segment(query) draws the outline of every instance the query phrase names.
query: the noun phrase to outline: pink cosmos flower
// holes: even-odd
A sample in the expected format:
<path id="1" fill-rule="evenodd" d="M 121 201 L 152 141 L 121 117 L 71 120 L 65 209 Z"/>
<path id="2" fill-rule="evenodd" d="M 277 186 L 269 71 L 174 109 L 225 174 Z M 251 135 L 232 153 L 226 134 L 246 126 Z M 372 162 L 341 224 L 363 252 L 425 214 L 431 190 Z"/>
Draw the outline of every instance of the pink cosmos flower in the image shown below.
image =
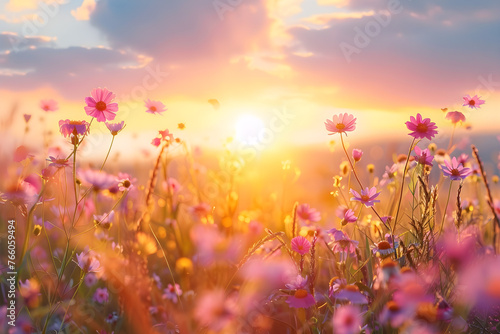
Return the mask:
<path id="1" fill-rule="evenodd" d="M 342 225 L 346 225 L 348 223 L 353 223 L 357 221 L 357 218 L 354 211 L 351 209 L 347 209 L 349 210 L 346 210 L 343 217 L 342 218 Z"/>
<path id="2" fill-rule="evenodd" d="M 448 112 L 445 118 L 449 120 L 454 124 L 455 124 L 459 122 L 465 122 L 466 120 L 465 115 L 462 113 L 458 111 L 450 111 L 452 112 Z"/>
<path id="3" fill-rule="evenodd" d="M 313 296 L 305 290 L 303 289 L 297 289 L 294 294 L 287 297 L 286 301 L 290 307 L 295 308 L 308 308 L 314 305 L 316 302 Z"/>
<path id="4" fill-rule="evenodd" d="M 60 120 L 59 123 L 60 131 L 63 136 L 66 137 L 73 135 L 77 136 L 78 135 L 87 135 L 89 132 L 89 123 L 85 121 L 71 121 L 67 119 L 65 120 Z"/>
<path id="5" fill-rule="evenodd" d="M 296 236 L 298 237 L 294 237 L 291 241 L 291 246 L 292 250 L 302 255 L 304 255 L 308 253 L 311 247 L 311 244 L 305 237 L 301 236 Z"/>
<path id="6" fill-rule="evenodd" d="M 362 320 L 360 312 L 358 308 L 351 305 L 346 305 L 337 309 L 334 316 L 333 321 L 334 333 L 339 334 L 358 334 L 361 330 Z"/>
<path id="7" fill-rule="evenodd" d="M 97 288 L 93 296 L 93 300 L 100 304 L 103 304 L 108 302 L 109 298 L 109 294 L 107 288 Z"/>
<path id="8" fill-rule="evenodd" d="M 153 114 L 160 114 L 160 115 L 165 111 L 167 110 L 165 106 L 162 102 L 158 101 L 153 101 L 149 99 L 144 101 L 147 108 L 146 112 Z"/>
<path id="9" fill-rule="evenodd" d="M 101 270 L 100 265 L 100 263 L 96 258 L 93 252 L 86 251 L 83 252 L 79 254 L 76 254 L 77 261 L 76 262 L 81 269 L 85 272 L 87 273 L 92 272 L 97 272 Z"/>
<path id="10" fill-rule="evenodd" d="M 453 157 L 451 161 L 447 160 L 444 161 L 445 165 L 446 166 L 440 165 L 440 167 L 443 171 L 444 176 L 448 177 L 452 180 L 462 180 L 466 178 L 468 176 L 472 174 L 472 169 L 463 167 L 463 165 L 459 163 L 455 157 Z"/>
<path id="11" fill-rule="evenodd" d="M 417 162 L 422 165 L 426 165 L 433 166 L 432 162 L 433 158 L 428 148 L 427 148 L 423 150 L 417 146 L 415 146 L 414 150 L 416 154 L 415 156 L 414 156 Z"/>
<path id="12" fill-rule="evenodd" d="M 58 110 L 58 104 L 55 100 L 51 99 L 47 99 L 49 100 L 41 100 L 39 105 L 41 109 L 47 112 L 50 111 L 54 111 Z"/>
<path id="13" fill-rule="evenodd" d="M 466 95 L 464 98 L 463 96 L 464 102 L 463 106 L 468 106 L 472 109 L 475 109 L 480 108 L 480 105 L 485 104 L 485 101 L 480 99 L 481 98 L 476 95 L 471 98 L 470 95 Z"/>
<path id="14" fill-rule="evenodd" d="M 406 121 L 406 125 L 409 130 L 413 132 L 408 134 L 416 139 L 420 139 L 424 138 L 431 139 L 438 133 L 437 128 L 434 122 L 431 122 L 429 118 L 422 119 L 422 116 L 419 114 L 417 114 L 416 118 L 412 116 L 410 117 L 410 121 Z"/>
<path id="15" fill-rule="evenodd" d="M 357 162 L 361 160 L 363 153 L 363 151 L 359 149 L 353 149 L 352 153 L 353 159 Z"/>
<path id="16" fill-rule="evenodd" d="M 308 281 L 307 280 L 307 276 L 305 277 L 299 274 L 295 278 L 292 282 L 284 285 L 287 287 L 287 288 L 292 290 L 303 289 L 307 286 Z"/>
<path id="17" fill-rule="evenodd" d="M 172 142 L 173 140 L 173 134 L 168 131 L 170 130 L 166 129 L 162 131 L 159 131 L 159 137 L 154 138 L 151 144 L 157 147 L 164 141 L 168 143 Z"/>
<path id="18" fill-rule="evenodd" d="M 311 205 L 303 203 L 305 204 L 300 204 L 297 208 L 296 214 L 301 220 L 307 223 L 313 222 L 317 222 L 321 220 L 321 214 L 315 209 L 310 207 L 310 206 Z"/>
<path id="19" fill-rule="evenodd" d="M 167 188 L 170 191 L 175 194 L 181 190 L 182 190 L 182 185 L 174 178 L 168 178 L 168 180 L 166 184 Z"/>
<path id="20" fill-rule="evenodd" d="M 166 289 L 164 289 L 164 293 L 162 296 L 163 299 L 167 299 L 172 301 L 173 303 L 177 303 L 178 301 L 178 297 L 182 295 L 183 292 L 180 287 L 176 282 L 175 286 L 169 283 Z"/>
<path id="21" fill-rule="evenodd" d="M 469 156 L 467 154 L 463 153 L 458 157 L 457 161 L 463 165 L 464 165 L 464 167 L 467 162 L 469 158 Z"/>
<path id="22" fill-rule="evenodd" d="M 111 101 L 117 96 L 105 88 L 97 88 L 92 90 L 91 97 L 86 97 L 85 101 L 87 105 L 84 109 L 89 116 L 95 117 L 98 122 L 103 122 L 107 120 L 114 120 L 116 113 L 118 110 L 118 103 L 111 103 Z"/>
<path id="23" fill-rule="evenodd" d="M 137 181 L 137 179 L 136 178 L 132 178 L 129 174 L 119 172 L 117 177 L 116 180 L 118 183 L 118 187 L 120 191 L 124 191 L 129 190 L 133 188 L 133 183 Z"/>
<path id="24" fill-rule="evenodd" d="M 49 166 L 51 167 L 62 168 L 71 166 L 71 163 L 65 158 L 60 158 L 58 157 L 56 158 L 52 156 L 49 156 L 49 159 L 46 160 L 51 162 L 50 163 Z"/>
<path id="25" fill-rule="evenodd" d="M 362 294 L 359 289 L 356 285 L 346 285 L 336 294 L 335 298 L 341 300 L 346 300 L 352 303 L 353 304 L 368 304 L 368 301 L 365 295 Z"/>
<path id="26" fill-rule="evenodd" d="M 372 207 L 376 202 L 380 202 L 380 200 L 376 200 L 375 198 L 379 197 L 380 192 L 377 193 L 377 191 L 376 187 L 372 187 L 370 190 L 367 186 L 364 190 L 361 190 L 361 194 L 360 194 L 353 189 L 349 191 L 355 196 L 350 199 L 352 201 L 359 201 L 367 207 Z"/>
<path id="27" fill-rule="evenodd" d="M 124 125 L 124 121 L 123 121 L 119 123 L 113 123 L 105 122 L 105 124 L 106 126 L 113 136 L 115 136 L 120 132 L 122 131 L 125 126 Z"/>
<path id="28" fill-rule="evenodd" d="M 113 176 L 102 171 L 89 169 L 84 171 L 79 171 L 79 177 L 85 182 L 93 186 L 94 190 L 96 191 L 108 189 L 117 184 L 116 180 Z"/>
<path id="29" fill-rule="evenodd" d="M 326 232 L 330 234 L 333 241 L 329 244 L 332 245 L 332 250 L 335 252 L 345 253 L 347 255 L 356 256 L 356 249 L 359 243 L 358 241 L 350 239 L 344 232 L 334 228 Z"/>
<path id="30" fill-rule="evenodd" d="M 326 126 L 327 131 L 330 131 L 329 135 L 337 133 L 343 133 L 353 131 L 355 130 L 356 126 L 355 124 L 356 120 L 353 115 L 345 113 L 341 113 L 341 114 L 333 116 L 332 120 L 327 119 L 325 123 L 325 128 Z"/>
<path id="31" fill-rule="evenodd" d="M 380 186 L 383 186 L 389 183 L 394 181 L 397 174 L 399 168 L 398 164 L 393 164 L 391 167 L 387 166 L 385 167 L 385 171 L 380 182 Z"/>

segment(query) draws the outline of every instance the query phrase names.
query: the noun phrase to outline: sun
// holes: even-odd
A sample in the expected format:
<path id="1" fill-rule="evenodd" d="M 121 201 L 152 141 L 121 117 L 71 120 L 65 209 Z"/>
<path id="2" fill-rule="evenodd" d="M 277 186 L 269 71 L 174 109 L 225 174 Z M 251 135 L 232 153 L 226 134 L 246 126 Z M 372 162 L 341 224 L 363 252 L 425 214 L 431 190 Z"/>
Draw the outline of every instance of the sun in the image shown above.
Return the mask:
<path id="1" fill-rule="evenodd" d="M 248 144 L 253 144 L 257 143 L 261 134 L 264 128 L 264 124 L 262 120 L 258 117 L 252 114 L 245 114 L 240 116 L 236 122 L 235 127 L 235 138 L 239 141 Z"/>

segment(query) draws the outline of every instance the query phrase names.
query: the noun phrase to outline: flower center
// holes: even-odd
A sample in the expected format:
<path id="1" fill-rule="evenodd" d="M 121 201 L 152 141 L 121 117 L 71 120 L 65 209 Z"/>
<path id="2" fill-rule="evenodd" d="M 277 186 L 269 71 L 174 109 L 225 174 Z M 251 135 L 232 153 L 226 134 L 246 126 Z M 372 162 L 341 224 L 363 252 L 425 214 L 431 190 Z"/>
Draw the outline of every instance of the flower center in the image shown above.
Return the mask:
<path id="1" fill-rule="evenodd" d="M 427 132 L 428 128 L 428 126 L 427 125 L 423 123 L 419 123 L 417 126 L 417 131 L 420 132 Z"/>
<path id="2" fill-rule="evenodd" d="M 450 172 L 452 176 L 461 176 L 460 171 L 459 173 L 458 169 L 452 169 Z"/>
<path id="3" fill-rule="evenodd" d="M 470 106 L 474 106 L 475 104 L 475 100 L 470 100 L 469 103 Z"/>
<path id="4" fill-rule="evenodd" d="M 123 186 L 126 188 L 128 188 L 131 184 L 129 180 L 125 180 L 124 182 L 123 180 Z"/>
<path id="5" fill-rule="evenodd" d="M 338 241 L 338 242 L 342 249 L 346 249 L 349 245 L 349 241 L 347 240 L 342 240 Z"/>
<path id="6" fill-rule="evenodd" d="M 378 248 L 381 250 L 386 250 L 391 248 L 391 246 L 389 242 L 385 241 L 382 241 L 378 243 Z"/>
<path id="7" fill-rule="evenodd" d="M 355 321 L 354 317 L 351 315 L 347 315 L 344 319 L 344 324 L 347 326 L 351 326 Z"/>
<path id="8" fill-rule="evenodd" d="M 297 298 L 301 299 L 307 297 L 308 294 L 306 290 L 302 289 L 298 289 L 294 294 L 294 297 Z"/>
<path id="9" fill-rule="evenodd" d="M 392 312 L 396 312 L 400 310 L 400 309 L 399 305 L 395 302 L 393 301 L 389 301 L 387 304 L 387 308 Z"/>
<path id="10" fill-rule="evenodd" d="M 150 109 L 150 110 L 154 112 L 155 111 L 157 111 L 157 108 L 155 106 L 151 106 Z"/>
<path id="11" fill-rule="evenodd" d="M 351 292 L 359 292 L 359 288 L 355 285 L 346 285 L 344 289 Z"/>
<path id="12" fill-rule="evenodd" d="M 339 130 L 343 130 L 345 127 L 346 126 L 342 123 L 338 123 L 336 126 L 337 129 Z"/>
<path id="13" fill-rule="evenodd" d="M 102 112 L 102 111 L 106 110 L 106 106 L 107 107 L 105 102 L 101 101 L 100 101 L 96 103 L 96 107 L 95 107 L 97 110 Z"/>
<path id="14" fill-rule="evenodd" d="M 364 202 L 366 202 L 370 200 L 370 197 L 367 195 L 361 195 L 361 200 Z"/>

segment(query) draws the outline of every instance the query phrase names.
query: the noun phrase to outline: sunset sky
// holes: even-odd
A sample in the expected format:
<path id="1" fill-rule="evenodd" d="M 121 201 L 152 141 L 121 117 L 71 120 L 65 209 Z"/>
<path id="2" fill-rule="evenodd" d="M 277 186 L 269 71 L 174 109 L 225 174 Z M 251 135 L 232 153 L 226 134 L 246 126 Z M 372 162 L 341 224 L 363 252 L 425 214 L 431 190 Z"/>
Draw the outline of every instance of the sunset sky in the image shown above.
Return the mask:
<path id="1" fill-rule="evenodd" d="M 0 4 L 0 87 L 2 115 L 17 103 L 21 113 L 43 115 L 38 106 L 39 99 L 52 98 L 59 102 L 60 110 L 46 117 L 55 126 L 58 119 L 90 119 L 83 111 L 85 98 L 94 87 L 106 87 L 116 93 L 120 109 L 116 120 L 128 123 L 126 132 L 150 135 L 166 127 L 174 129 L 179 122 L 186 122 L 185 136 L 194 142 L 218 145 L 246 120 L 257 120 L 257 127 L 269 127 L 278 113 L 289 115 L 273 140 L 291 143 L 326 143 L 329 139 L 323 125 L 324 120 L 339 112 L 354 113 L 358 118 L 358 136 L 406 135 L 404 121 L 418 112 L 442 125 L 446 124 L 440 108 L 463 111 L 462 96 L 479 94 L 486 102 L 481 109 L 465 113 L 473 128 L 498 133 L 500 97 L 500 2 L 459 0 L 424 1 L 398 0 L 269 0 L 94 0 L 74 1 L 2 0 Z M 169 108 L 162 116 L 146 114 L 143 99 L 161 100 Z M 218 110 L 207 102 L 215 98 L 221 103 Z"/>

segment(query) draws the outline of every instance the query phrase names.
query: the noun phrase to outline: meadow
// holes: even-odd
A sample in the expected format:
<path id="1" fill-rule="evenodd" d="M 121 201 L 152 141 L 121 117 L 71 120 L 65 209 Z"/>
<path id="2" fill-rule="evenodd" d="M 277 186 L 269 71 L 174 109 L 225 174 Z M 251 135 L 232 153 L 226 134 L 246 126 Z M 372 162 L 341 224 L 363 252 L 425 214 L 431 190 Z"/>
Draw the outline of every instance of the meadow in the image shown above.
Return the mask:
<path id="1" fill-rule="evenodd" d="M 170 129 L 160 128 L 151 142 L 154 154 L 147 160 L 138 152 L 126 152 L 142 163 L 124 166 L 114 162 L 113 144 L 130 135 L 124 122 L 118 122 L 120 110 L 113 93 L 105 88 L 95 88 L 82 104 L 81 118 L 72 120 L 61 116 L 56 135 L 66 141 L 60 148 L 51 137 L 44 138 L 43 148 L 35 151 L 25 141 L 5 148 L 0 177 L 1 249 L 0 333 L 336 333 L 340 334 L 379 333 L 498 333 L 500 329 L 500 261 L 498 257 L 500 221 L 499 181 L 500 151 L 482 153 L 475 145 L 458 145 L 460 139 L 451 135 L 447 144 L 434 142 L 440 130 L 429 116 L 416 112 L 400 127 L 408 129 L 408 135 L 398 140 L 406 149 L 385 152 L 391 159 L 375 165 L 368 156 L 369 142 L 354 148 L 349 141 L 357 135 L 356 125 L 365 121 L 345 112 L 317 122 L 317 132 L 324 131 L 325 142 L 332 141 L 337 159 L 326 160 L 323 166 L 311 166 L 316 151 L 296 155 L 289 159 L 258 157 L 251 152 L 237 149 L 232 137 L 217 151 L 204 153 L 183 139 L 184 123 Z M 110 146 L 102 162 L 81 154 L 96 123 L 106 124 Z M 463 112 L 444 109 L 431 116 L 446 118 L 450 130 L 468 126 Z M 469 95 L 458 99 L 464 112 L 483 113 L 488 102 Z M 159 101 L 145 100 L 145 112 L 161 116 L 166 107 Z M 63 113 L 53 100 L 41 100 L 39 113 Z M 35 125 L 31 115 L 11 114 L 24 120 L 26 129 Z M 499 137 L 486 137 L 498 148 Z M 318 154 L 331 155 L 326 145 Z"/>

